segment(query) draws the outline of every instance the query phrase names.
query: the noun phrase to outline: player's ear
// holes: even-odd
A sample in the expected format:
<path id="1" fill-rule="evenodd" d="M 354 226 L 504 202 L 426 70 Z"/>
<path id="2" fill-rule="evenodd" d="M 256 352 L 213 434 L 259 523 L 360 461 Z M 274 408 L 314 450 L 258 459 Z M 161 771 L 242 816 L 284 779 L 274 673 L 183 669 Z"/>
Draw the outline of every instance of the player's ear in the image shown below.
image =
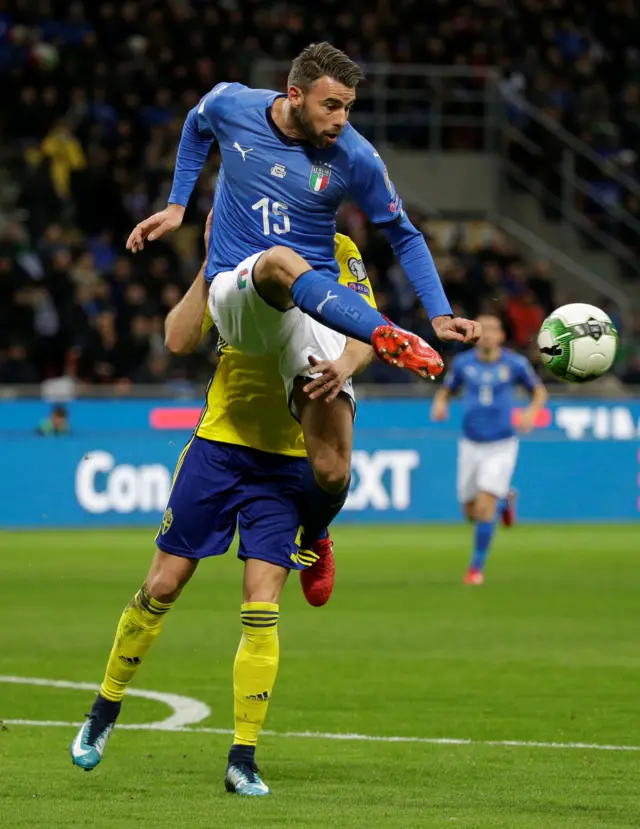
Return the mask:
<path id="1" fill-rule="evenodd" d="M 303 105 L 304 101 L 304 94 L 303 90 L 299 87 L 291 85 L 288 89 L 288 99 L 290 104 L 295 107 L 299 107 Z"/>

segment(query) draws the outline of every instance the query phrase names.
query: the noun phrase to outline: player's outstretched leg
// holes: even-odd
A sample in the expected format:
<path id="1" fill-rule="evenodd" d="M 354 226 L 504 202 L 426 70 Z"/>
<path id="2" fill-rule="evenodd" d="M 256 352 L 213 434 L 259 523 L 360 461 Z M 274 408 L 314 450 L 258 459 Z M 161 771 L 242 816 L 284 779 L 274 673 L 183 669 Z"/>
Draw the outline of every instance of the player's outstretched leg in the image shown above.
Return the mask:
<path id="1" fill-rule="evenodd" d="M 264 723 L 275 683 L 279 661 L 278 621 L 279 617 L 279 598 L 288 574 L 285 568 L 257 559 L 248 559 L 246 563 L 241 611 L 242 636 L 235 659 L 233 672 L 234 688 L 234 741 L 229 752 L 224 784 L 228 792 L 249 796 L 262 796 L 271 793 L 268 787 L 262 780 L 254 757 L 260 731 Z"/>
<path id="2" fill-rule="evenodd" d="M 125 608 L 119 621 L 102 685 L 84 724 L 79 731 L 70 747 L 71 758 L 74 764 L 88 771 L 96 767 L 102 759 L 108 740 L 117 720 L 126 688 L 133 678 L 146 654 L 160 632 L 166 615 L 196 568 L 197 562 L 173 556 L 158 550 L 154 558 L 147 580 Z"/>
<path id="3" fill-rule="evenodd" d="M 471 514 L 475 523 L 474 544 L 470 566 L 464 580 L 466 584 L 479 585 L 484 584 L 484 570 L 495 530 L 496 505 L 497 501 L 496 496 L 486 492 L 480 492 L 473 505 Z"/>
<path id="4" fill-rule="evenodd" d="M 257 291 L 267 303 L 284 312 L 294 304 L 306 313 L 329 328 L 357 340 L 372 345 L 378 357 L 384 361 L 399 368 L 406 368 L 424 377 L 435 377 L 443 371 L 444 364 L 439 354 L 417 335 L 395 327 L 376 309 L 369 305 L 365 299 L 335 279 L 312 269 L 308 262 L 292 250 L 283 246 L 276 246 L 265 252 L 254 266 L 253 277 Z"/>

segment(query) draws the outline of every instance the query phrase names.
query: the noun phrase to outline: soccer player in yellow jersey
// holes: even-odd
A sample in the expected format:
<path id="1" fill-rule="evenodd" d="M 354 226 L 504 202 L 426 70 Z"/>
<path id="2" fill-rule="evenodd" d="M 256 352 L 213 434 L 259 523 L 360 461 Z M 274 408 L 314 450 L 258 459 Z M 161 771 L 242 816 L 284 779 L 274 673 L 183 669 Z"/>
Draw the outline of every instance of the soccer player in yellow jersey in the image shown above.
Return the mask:
<path id="1" fill-rule="evenodd" d="M 279 662 L 278 627 L 280 595 L 290 570 L 299 570 L 305 593 L 312 604 L 325 603 L 333 581 L 333 572 L 322 571 L 332 550 L 322 527 L 312 528 L 310 537 L 322 536 L 312 549 L 299 548 L 301 524 L 308 535 L 313 514 L 303 503 L 303 477 L 310 473 L 301 428 L 290 412 L 276 357 L 244 357 L 221 343 L 219 366 L 207 390 L 206 401 L 198 426 L 178 461 L 170 498 L 157 537 L 157 548 L 147 579 L 122 614 L 101 688 L 89 716 L 70 747 L 73 763 L 89 771 L 99 763 L 119 712 L 125 690 L 161 629 L 163 621 L 202 558 L 225 554 L 239 525 L 239 556 L 245 563 L 241 616 L 242 634 L 233 669 L 235 734 L 224 778 L 228 791 L 249 795 L 269 794 L 255 763 L 255 750 L 275 681 Z M 202 270 L 183 299 L 166 320 L 167 346 L 176 353 L 190 353 L 213 323 L 207 309 L 207 288 Z M 353 400 L 350 377 L 371 359 L 372 349 L 350 339 L 337 359 L 318 363 L 310 353 L 310 379 L 302 380 L 309 395 L 331 398 L 345 393 Z M 358 249 L 348 237 L 336 235 L 335 255 L 340 267 L 340 279 L 374 304 L 373 294 Z M 319 568 L 321 579 L 312 577 Z"/>

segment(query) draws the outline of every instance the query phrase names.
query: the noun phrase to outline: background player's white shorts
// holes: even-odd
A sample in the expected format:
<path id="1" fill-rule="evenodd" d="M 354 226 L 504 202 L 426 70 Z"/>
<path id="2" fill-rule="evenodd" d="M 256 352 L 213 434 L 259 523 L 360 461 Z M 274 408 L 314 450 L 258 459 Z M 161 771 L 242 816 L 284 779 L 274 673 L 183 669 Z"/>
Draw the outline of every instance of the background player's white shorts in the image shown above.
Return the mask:
<path id="1" fill-rule="evenodd" d="M 479 492 L 487 492 L 501 499 L 508 494 L 518 454 L 519 442 L 517 436 L 493 442 L 478 442 L 463 438 L 458 443 L 458 469 L 457 488 L 458 500 L 462 504 L 474 501 Z"/>
<path id="2" fill-rule="evenodd" d="M 336 360 L 342 353 L 346 343 L 346 337 L 322 325 L 296 307 L 282 313 L 268 305 L 257 293 L 253 280 L 253 268 L 262 253 L 256 253 L 242 262 L 232 271 L 218 273 L 211 283 L 208 302 L 211 315 L 223 340 L 238 351 L 251 356 L 278 355 L 280 372 L 284 382 L 288 399 L 290 399 L 295 378 L 315 376 L 310 369 L 309 356 L 313 355 L 320 360 Z M 351 379 L 343 389 L 355 405 L 355 398 Z"/>

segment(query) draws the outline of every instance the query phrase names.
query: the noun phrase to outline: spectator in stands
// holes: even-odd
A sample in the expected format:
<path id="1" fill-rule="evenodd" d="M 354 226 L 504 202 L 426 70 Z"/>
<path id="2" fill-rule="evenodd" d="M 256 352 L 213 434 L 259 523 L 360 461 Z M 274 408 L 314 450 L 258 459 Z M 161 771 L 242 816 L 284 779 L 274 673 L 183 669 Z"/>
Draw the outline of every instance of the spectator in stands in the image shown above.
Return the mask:
<path id="1" fill-rule="evenodd" d="M 555 290 L 551 275 L 550 262 L 545 259 L 539 259 L 534 262 L 531 274 L 528 281 L 528 285 L 534 293 L 545 314 L 548 315 L 556 307 L 555 298 Z"/>
<path id="2" fill-rule="evenodd" d="M 41 421 L 38 426 L 36 431 L 40 436 L 53 437 L 66 435 L 70 434 L 68 415 L 65 407 L 61 405 L 54 406 L 49 416 Z"/>
<path id="3" fill-rule="evenodd" d="M 545 317 L 544 311 L 531 288 L 527 287 L 521 293 L 512 295 L 507 302 L 506 311 L 513 334 L 513 341 L 518 348 L 527 349 L 530 342 L 534 340 Z"/>
<path id="4" fill-rule="evenodd" d="M 41 149 L 44 156 L 48 161 L 53 186 L 56 193 L 61 200 L 66 201 L 71 195 L 71 174 L 82 169 L 86 166 L 86 157 L 78 139 L 72 134 L 69 123 L 61 119 L 53 127 L 42 142 Z"/>

